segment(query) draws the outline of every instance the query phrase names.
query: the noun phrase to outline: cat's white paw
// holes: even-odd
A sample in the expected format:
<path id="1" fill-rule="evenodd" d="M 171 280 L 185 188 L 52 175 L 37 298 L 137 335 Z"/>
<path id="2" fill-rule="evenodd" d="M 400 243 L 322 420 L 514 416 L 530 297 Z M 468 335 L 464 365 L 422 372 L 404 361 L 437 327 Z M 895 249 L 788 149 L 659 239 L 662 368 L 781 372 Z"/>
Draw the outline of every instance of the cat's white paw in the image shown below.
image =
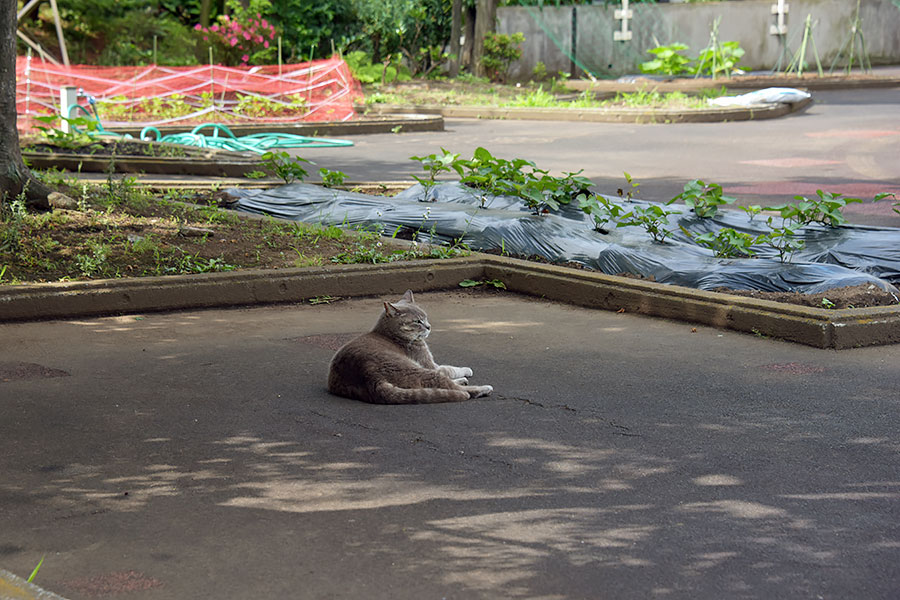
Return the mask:
<path id="1" fill-rule="evenodd" d="M 448 365 L 438 366 L 438 370 L 444 373 L 452 379 L 471 377 L 473 373 L 472 369 L 467 367 L 457 367 Z"/>
<path id="2" fill-rule="evenodd" d="M 460 377 L 462 378 L 453 379 L 453 382 L 457 384 L 457 385 L 461 385 L 464 386 L 468 384 L 468 379 L 464 377 Z"/>
<path id="3" fill-rule="evenodd" d="M 471 388 L 470 395 L 473 398 L 479 398 L 489 396 L 493 391 L 493 387 L 489 385 L 479 386 Z M 471 395 L 473 391 L 475 395 Z"/>

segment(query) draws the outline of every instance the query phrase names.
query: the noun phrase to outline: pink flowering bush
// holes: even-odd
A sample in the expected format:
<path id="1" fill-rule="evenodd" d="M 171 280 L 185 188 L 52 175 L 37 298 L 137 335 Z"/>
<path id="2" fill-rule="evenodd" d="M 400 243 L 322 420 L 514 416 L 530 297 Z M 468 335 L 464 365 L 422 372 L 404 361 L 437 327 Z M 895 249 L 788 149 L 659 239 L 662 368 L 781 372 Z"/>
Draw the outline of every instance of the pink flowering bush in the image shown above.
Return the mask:
<path id="1" fill-rule="evenodd" d="M 194 31 L 201 37 L 199 46 L 205 54 L 208 47 L 213 47 L 213 62 L 229 66 L 272 63 L 274 61 L 277 45 L 277 30 L 258 12 L 254 18 L 246 14 L 233 16 L 223 15 L 219 16 L 216 23 L 206 28 L 199 24 L 194 26 Z M 207 53 L 201 59 L 204 63 L 209 58 Z"/>

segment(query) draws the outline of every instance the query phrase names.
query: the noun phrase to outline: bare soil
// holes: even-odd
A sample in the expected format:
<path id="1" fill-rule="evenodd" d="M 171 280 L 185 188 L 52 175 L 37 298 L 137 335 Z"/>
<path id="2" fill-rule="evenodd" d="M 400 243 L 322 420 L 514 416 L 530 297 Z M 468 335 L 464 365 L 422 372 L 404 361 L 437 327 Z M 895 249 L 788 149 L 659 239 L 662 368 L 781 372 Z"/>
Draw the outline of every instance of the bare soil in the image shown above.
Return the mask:
<path id="1" fill-rule="evenodd" d="M 741 296 L 812 307 L 834 309 L 859 308 L 896 305 L 900 300 L 897 296 L 890 292 L 883 290 L 872 284 L 861 284 L 861 285 L 836 288 L 817 294 L 804 294 L 793 292 L 764 292 L 752 290 L 734 290 L 722 288 L 715 291 Z"/>

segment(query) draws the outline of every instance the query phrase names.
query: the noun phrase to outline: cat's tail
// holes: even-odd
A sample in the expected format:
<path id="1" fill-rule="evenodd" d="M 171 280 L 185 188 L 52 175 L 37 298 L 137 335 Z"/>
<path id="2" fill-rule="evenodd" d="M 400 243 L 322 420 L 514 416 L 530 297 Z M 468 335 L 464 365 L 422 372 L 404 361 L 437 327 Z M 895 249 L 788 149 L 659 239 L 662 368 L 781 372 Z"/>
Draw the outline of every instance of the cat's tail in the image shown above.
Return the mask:
<path id="1" fill-rule="evenodd" d="M 399 387 L 383 380 L 375 386 L 373 402 L 384 404 L 414 404 L 456 402 L 468 400 L 470 396 L 468 392 L 460 389 L 427 388 L 408 389 Z"/>

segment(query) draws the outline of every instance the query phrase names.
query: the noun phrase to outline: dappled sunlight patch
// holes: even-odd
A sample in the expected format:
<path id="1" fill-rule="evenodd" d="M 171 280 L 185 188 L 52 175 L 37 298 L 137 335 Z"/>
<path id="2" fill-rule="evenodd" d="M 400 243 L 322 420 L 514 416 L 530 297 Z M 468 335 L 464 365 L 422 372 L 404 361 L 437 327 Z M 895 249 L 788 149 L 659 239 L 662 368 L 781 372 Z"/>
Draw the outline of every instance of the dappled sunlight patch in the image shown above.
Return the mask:
<path id="1" fill-rule="evenodd" d="M 261 509 L 299 513 L 366 510 L 409 505 L 432 501 L 458 501 L 491 500 L 522 497 L 524 493 L 512 492 L 484 492 L 440 485 L 432 485 L 395 474 L 386 474 L 360 479 L 357 474 L 350 473 L 340 476 L 326 464 L 314 469 L 321 472 L 329 472 L 326 480 L 305 479 L 301 480 L 284 478 L 242 484 L 237 487 L 243 494 L 220 503 L 220 506 Z"/>
<path id="2" fill-rule="evenodd" d="M 723 474 L 712 474 L 709 475 L 697 477 L 692 480 L 697 486 L 732 486 L 743 485 L 743 481 L 739 478 Z"/>
<path id="3" fill-rule="evenodd" d="M 687 503 L 679 507 L 679 510 L 687 512 L 712 512 L 725 514 L 734 518 L 747 519 L 759 519 L 786 518 L 790 514 L 785 510 L 755 502 L 731 499 L 708 502 L 699 502 Z"/>
<path id="4" fill-rule="evenodd" d="M 491 590 L 502 584 L 506 597 L 531 596 L 534 591 L 528 583 L 548 560 L 562 560 L 575 567 L 611 566 L 630 567 L 649 567 L 653 562 L 633 554 L 634 545 L 648 541 L 657 527 L 646 525 L 619 525 L 615 516 L 621 507 L 610 507 L 603 509 L 575 507 L 567 508 L 495 512 L 435 520 L 425 523 L 422 529 L 411 534 L 412 542 L 432 542 L 439 551 L 438 558 L 431 559 L 450 568 L 444 569 L 444 582 L 476 590 Z"/>
<path id="5" fill-rule="evenodd" d="M 442 319 L 440 323 L 446 327 L 436 328 L 435 332 L 449 331 L 457 333 L 511 333 L 517 330 L 527 328 L 544 326 L 545 322 L 535 321 L 519 321 L 497 320 L 493 321 L 480 319 Z"/>

